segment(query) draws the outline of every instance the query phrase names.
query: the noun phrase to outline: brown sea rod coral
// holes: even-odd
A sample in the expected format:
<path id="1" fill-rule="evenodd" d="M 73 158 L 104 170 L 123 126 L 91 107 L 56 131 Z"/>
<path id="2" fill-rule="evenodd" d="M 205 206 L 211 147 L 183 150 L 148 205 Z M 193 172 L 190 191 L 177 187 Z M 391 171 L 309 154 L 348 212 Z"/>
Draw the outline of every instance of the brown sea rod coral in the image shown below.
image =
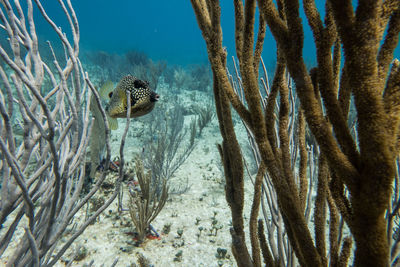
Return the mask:
<path id="1" fill-rule="evenodd" d="M 240 98 L 231 85 L 226 71 L 226 52 L 222 45 L 219 1 L 191 0 L 199 25 L 206 43 L 214 79 L 214 94 L 223 142 L 220 149 L 224 164 L 227 183 L 226 197 L 232 211 L 232 250 L 239 266 L 261 266 L 260 244 L 256 234 L 256 215 L 250 222 L 251 256 L 246 246 L 243 228 L 243 165 L 231 118 L 230 105 L 236 110 L 253 135 L 261 160 L 255 184 L 255 194 L 252 214 L 257 214 L 260 202 L 261 178 L 266 170 L 274 188 L 289 241 L 301 266 L 345 266 L 351 249 L 350 237 L 338 243 L 338 226 L 336 219 L 330 222 L 330 252 L 326 249 L 325 241 L 315 240 L 306 222 L 303 201 L 304 192 L 292 170 L 290 158 L 288 123 L 288 88 L 285 84 L 285 68 L 289 72 L 294 82 L 306 123 L 316 140 L 320 151 L 318 193 L 315 208 L 324 206 L 328 203 L 330 214 L 340 214 L 355 241 L 354 266 L 388 266 L 395 263 L 399 251 L 395 248 L 390 252 L 390 245 L 393 241 L 388 231 L 388 220 L 385 215 L 391 208 L 392 185 L 395 178 L 396 160 L 399 150 L 400 71 L 398 61 L 392 63 L 394 50 L 398 45 L 400 26 L 400 4 L 399 0 L 387 1 L 359 1 L 354 8 L 351 0 L 337 1 L 326 1 L 324 20 L 316 8 L 315 1 L 307 0 L 301 2 L 313 34 L 316 49 L 317 67 L 309 74 L 302 55 L 303 41 L 303 25 L 300 16 L 300 4 L 298 0 L 258 0 L 234 1 L 236 52 L 243 84 L 244 99 Z M 259 63 L 267 25 L 275 39 L 278 48 L 277 65 L 270 96 L 263 100 L 258 81 Z M 262 241 L 262 249 L 265 262 L 280 266 L 285 255 L 278 257 L 268 257 L 269 245 Z M 352 128 L 348 125 L 349 107 L 353 103 L 357 113 L 356 135 L 352 134 Z M 276 94 L 279 94 L 279 116 L 276 121 L 268 107 L 274 106 Z M 323 232 L 326 226 L 324 220 L 317 220 L 315 231 L 321 239 L 325 239 Z M 255 17 L 257 4 L 260 12 L 257 26 Z M 327 213 L 326 209 L 319 209 L 324 217 Z"/>

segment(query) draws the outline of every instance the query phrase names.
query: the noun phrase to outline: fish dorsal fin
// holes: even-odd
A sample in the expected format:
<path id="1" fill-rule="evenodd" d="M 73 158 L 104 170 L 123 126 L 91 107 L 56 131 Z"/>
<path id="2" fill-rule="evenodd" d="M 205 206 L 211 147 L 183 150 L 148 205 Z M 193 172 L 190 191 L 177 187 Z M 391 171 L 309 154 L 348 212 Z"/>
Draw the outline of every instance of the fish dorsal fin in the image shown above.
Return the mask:
<path id="1" fill-rule="evenodd" d="M 108 99 L 110 98 L 109 95 L 113 90 L 114 89 L 114 85 L 112 81 L 106 81 L 102 86 L 99 91 L 99 96 L 100 94 L 101 99 Z"/>

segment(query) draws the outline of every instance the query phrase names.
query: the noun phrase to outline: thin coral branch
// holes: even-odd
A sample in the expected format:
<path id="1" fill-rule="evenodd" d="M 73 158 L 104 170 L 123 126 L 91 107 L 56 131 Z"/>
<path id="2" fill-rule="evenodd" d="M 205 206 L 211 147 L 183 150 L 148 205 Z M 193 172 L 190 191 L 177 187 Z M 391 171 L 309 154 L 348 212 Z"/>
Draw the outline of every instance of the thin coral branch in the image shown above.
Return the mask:
<path id="1" fill-rule="evenodd" d="M 280 18 L 278 11 L 275 7 L 272 0 L 258 0 L 258 5 L 260 9 L 264 15 L 267 22 L 271 29 L 278 38 L 283 42 L 288 40 L 288 29 L 286 24 L 285 21 Z"/>
<path id="2" fill-rule="evenodd" d="M 298 113 L 298 131 L 297 129 L 298 142 L 300 157 L 299 176 L 300 186 L 299 191 L 300 195 L 299 196 L 300 200 L 301 208 L 304 211 L 306 207 L 307 195 L 308 180 L 307 179 L 307 163 L 308 159 L 307 155 L 306 140 L 305 135 L 306 131 L 306 127 L 304 115 L 302 110 L 299 110 Z"/>
<path id="3" fill-rule="evenodd" d="M 130 123 L 131 105 L 131 93 L 128 89 L 126 92 L 127 104 L 126 119 L 126 123 L 124 131 L 122 135 L 120 146 L 120 155 L 119 176 L 122 181 L 124 174 L 124 163 L 125 165 L 124 150 L 126 137 L 128 132 Z M 122 195 L 123 194 L 119 193 L 118 198 L 118 210 L 122 212 Z M 120 192 L 120 189 L 117 190 Z"/>
<path id="4" fill-rule="evenodd" d="M 350 258 L 352 243 L 352 238 L 350 237 L 346 237 L 343 242 L 342 249 L 339 258 L 338 265 L 336 266 L 341 267 L 343 267 L 348 266 L 348 262 Z"/>
<path id="5" fill-rule="evenodd" d="M 307 17 L 307 20 L 313 32 L 315 40 L 317 41 L 322 37 L 322 33 L 324 29 L 324 27 L 318 11 L 315 4 L 315 1 L 311 0 L 304 0 L 303 3 L 304 10 Z"/>
<path id="6" fill-rule="evenodd" d="M 265 174 L 266 169 L 263 163 L 259 167 L 254 184 L 254 192 L 253 201 L 250 218 L 250 239 L 252 247 L 252 259 L 255 266 L 261 266 L 260 247 L 260 241 L 257 232 L 257 221 L 259 210 L 261 198 L 262 181 Z"/>
<path id="7" fill-rule="evenodd" d="M 333 58 L 333 74 L 334 84 L 333 88 L 336 90 L 336 94 L 338 92 L 339 88 L 340 75 L 341 67 L 341 60 L 342 56 L 341 51 L 341 46 L 340 39 L 337 38 L 334 45 Z M 346 109 L 345 111 L 341 105 L 340 107 L 342 110 L 344 118 L 347 118 L 347 113 Z M 339 101 L 340 103 L 340 99 L 339 97 Z"/>
<path id="8" fill-rule="evenodd" d="M 327 261 L 326 256 L 326 240 L 325 236 L 326 230 L 326 214 L 327 216 L 326 206 L 328 194 L 328 171 L 329 171 L 326 159 L 320 154 L 318 165 L 318 181 L 317 194 L 315 202 L 314 219 L 314 224 L 316 240 L 316 245 L 317 249 L 323 260 L 325 265 Z M 330 221 L 333 225 L 334 220 Z M 331 214 L 332 217 L 335 214 Z M 331 234 L 331 231 L 328 232 Z"/>
<path id="9" fill-rule="evenodd" d="M 244 38 L 243 34 L 244 30 L 244 9 L 243 2 L 239 0 L 234 0 L 235 14 L 235 36 L 236 46 L 237 48 L 236 55 L 239 60 L 243 60 L 243 48 L 244 42 L 243 38 Z"/>
<path id="10" fill-rule="evenodd" d="M 256 75 L 257 80 L 259 76 L 259 65 L 260 63 L 262 50 L 266 33 L 266 23 L 262 13 L 260 13 L 259 18 L 259 27 L 257 36 L 257 40 L 255 45 L 254 58 L 254 70 L 256 74 Z"/>
<path id="11" fill-rule="evenodd" d="M 339 34 L 344 37 L 343 41 L 348 44 L 350 36 L 354 33 L 354 31 L 353 27 L 355 20 L 355 15 L 353 9 L 352 2 L 349 0 L 331 0 L 332 8 L 333 12 L 335 16 L 335 22 L 337 23 Z"/>
<path id="12" fill-rule="evenodd" d="M 38 267 L 40 266 L 39 253 L 37 245 L 35 240 L 30 229 L 29 228 L 25 228 L 25 232 L 28 238 L 32 253 L 32 257 L 34 258 L 34 265 L 32 266 Z"/>
<path id="13" fill-rule="evenodd" d="M 337 208 L 335 202 L 330 193 L 330 191 L 327 191 L 327 201 L 329 209 L 329 244 L 330 260 L 330 264 L 335 267 L 339 259 L 339 246 L 340 242 L 339 229 L 339 220 L 340 216 Z"/>
<path id="14" fill-rule="evenodd" d="M 243 40 L 243 44 L 242 48 L 243 58 L 238 60 L 242 65 L 242 61 L 243 63 L 247 63 L 254 62 L 253 52 L 254 40 L 254 31 L 255 17 L 256 1 L 254 0 L 247 0 L 249 1 L 245 1 L 244 12 L 244 17 Z M 240 69 L 243 70 L 243 68 Z"/>
<path id="15" fill-rule="evenodd" d="M 274 155 L 279 155 L 276 148 L 278 143 L 275 127 L 275 107 L 276 101 L 279 91 L 279 87 L 284 83 L 285 67 L 284 63 L 284 59 L 280 50 L 278 48 L 277 55 L 277 63 L 272 84 L 266 104 L 264 108 L 266 130 L 267 132 L 267 137 L 270 143 L 274 153 Z"/>
<path id="16" fill-rule="evenodd" d="M 264 232 L 263 220 L 262 222 L 261 218 L 259 221 L 258 219 L 258 233 L 260 244 L 261 249 L 264 261 L 264 264 L 267 266 L 271 266 L 271 267 L 275 266 L 275 264 L 271 253 L 268 246 Z"/>
<path id="17" fill-rule="evenodd" d="M 298 191 L 296 187 L 292 170 L 290 157 L 289 138 L 287 128 L 288 130 L 289 114 L 289 100 L 288 87 L 283 78 L 281 85 L 279 84 L 280 101 L 279 106 L 279 140 L 280 144 L 281 156 L 282 172 L 284 173 L 285 181 L 283 182 L 287 183 L 287 189 L 289 189 L 291 193 L 289 194 L 294 194 L 294 198 L 297 198 L 299 196 Z M 296 201 L 296 204 L 300 204 L 300 203 Z"/>
<path id="18" fill-rule="evenodd" d="M 399 38 L 398 38 L 400 31 L 400 8 L 398 8 L 396 12 L 394 12 L 390 19 L 385 39 L 379 50 L 378 57 L 378 65 L 379 77 L 382 83 L 384 84 L 386 80 L 389 66 L 393 58 L 394 52 L 398 44 Z"/>
<path id="19" fill-rule="evenodd" d="M 400 78 L 400 63 L 397 59 L 393 61 L 392 66 L 383 96 L 384 100 L 386 114 L 388 115 L 387 130 L 391 137 L 392 142 L 391 143 L 392 148 L 395 152 L 399 150 L 398 142 L 399 128 L 400 121 L 399 120 L 400 108 L 400 104 L 399 100 L 400 96 L 400 88 L 399 84 Z"/>

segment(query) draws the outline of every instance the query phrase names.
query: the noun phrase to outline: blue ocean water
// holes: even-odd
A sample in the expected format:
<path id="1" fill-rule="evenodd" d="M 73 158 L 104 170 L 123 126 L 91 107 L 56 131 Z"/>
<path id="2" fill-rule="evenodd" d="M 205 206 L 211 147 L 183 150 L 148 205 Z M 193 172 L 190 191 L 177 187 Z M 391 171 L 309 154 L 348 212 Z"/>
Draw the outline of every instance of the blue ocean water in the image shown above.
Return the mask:
<path id="1" fill-rule="evenodd" d="M 189 0 L 149 1 L 122 0 L 118 1 L 102 0 L 71 0 L 80 24 L 80 41 L 81 55 L 88 51 L 103 51 L 109 54 L 124 54 L 130 51 L 143 52 L 154 61 L 164 61 L 169 65 L 181 65 L 208 64 L 206 48 Z M 218 135 L 218 128 L 210 129 L 207 137 L 200 134 L 197 138 L 205 140 L 206 147 L 199 148 L 200 154 L 192 153 L 196 159 L 196 168 L 185 173 L 195 180 L 197 188 L 190 190 L 190 198 L 201 203 L 191 209 L 198 211 L 207 227 L 216 218 L 210 217 L 218 202 L 211 194 L 215 193 L 220 199 L 224 199 L 223 183 L 217 165 L 220 166 L 219 155 L 216 151 L 210 153 L 215 147 L 213 142 L 208 142 L 208 137 Z M 210 249 L 207 254 L 215 264 L 215 252 L 219 249 L 219 244 L 205 238 L 199 241 L 200 233 L 196 240 L 197 228 L 192 211 L 187 215 L 182 211 L 186 204 L 183 200 L 172 204 L 179 210 L 184 222 L 175 218 L 172 208 L 155 222 L 158 232 L 165 225 L 174 221 L 173 231 L 177 232 L 184 225 L 185 235 L 188 241 L 184 254 L 186 258 L 193 258 L 199 254 L 195 245 L 192 251 L 189 246 L 197 242 Z M 234 20 L 234 8 L 231 0 L 221 0 L 223 37 L 223 41 L 231 57 L 235 55 Z M 182 90 L 190 101 L 182 101 L 184 107 L 180 118 L 197 116 L 192 104 L 200 105 L 205 104 L 210 93 L 207 86 L 196 86 L 193 82 L 189 90 Z M 145 145 L 159 141 L 161 135 L 149 135 L 149 139 L 142 138 L 143 130 L 136 126 L 145 124 L 144 128 L 149 128 L 143 121 L 139 124 L 135 121 L 130 131 L 132 140 L 141 141 L 133 144 L 127 154 L 131 154 L 134 147 L 144 155 L 149 150 Z M 41 0 L 47 13 L 66 33 L 70 37 L 70 26 L 57 0 Z M 40 43 L 45 44 L 45 40 L 50 40 L 54 46 L 59 46 L 59 39 L 37 9 L 35 9 L 35 21 Z M 301 8 L 305 34 L 303 53 L 307 66 L 315 65 L 315 49 L 311 32 Z M 148 120 L 173 121 L 171 114 L 167 108 L 179 103 L 175 99 L 173 103 L 160 101 L 155 110 L 150 114 L 155 116 Z M 264 61 L 270 66 L 274 66 L 276 49 L 274 39 L 268 30 L 263 51 Z M 109 79 L 116 83 L 119 78 L 106 76 L 112 72 L 100 73 L 101 67 L 91 69 L 90 77 L 99 85 Z M 111 231 L 125 242 L 123 249 L 116 243 L 107 242 L 109 252 L 126 252 L 126 240 L 131 241 L 125 232 Z M 230 216 L 225 201 L 221 200 L 221 210 L 226 210 L 218 215 L 224 225 L 228 226 Z M 170 235 L 173 246 L 168 246 L 171 258 L 159 259 L 171 262 L 175 253 L 176 237 Z M 178 96 L 177 86 L 164 86 L 164 95 L 160 98 L 169 100 L 166 90 Z M 118 150 L 121 132 L 113 132 L 113 144 Z M 222 244 L 225 248 L 230 246 L 230 237 L 226 226 L 225 235 L 229 240 Z M 103 227 L 96 236 L 110 237 Z M 323 10 L 323 1 L 316 1 L 319 9 Z M 400 47 L 398 47 L 394 55 L 400 59 Z M 207 211 L 196 207 L 208 205 Z M 126 75 L 129 71 L 125 70 L 117 75 Z M 20 1 L 26 11 L 26 3 Z M 109 66 L 108 70 L 115 69 L 114 65 Z M 163 79 L 167 85 L 167 74 Z M 186 73 L 192 73 L 189 66 Z M 207 162 L 201 158 L 205 154 Z M 126 259 L 133 258 L 128 253 Z M 179 73 L 180 68 L 172 69 Z M 190 264 L 180 266 L 199 266 Z M 49 106 L 55 103 L 49 100 Z M 97 251 L 97 247 L 93 246 L 93 251 Z M 202 257 L 207 258 L 203 250 Z M 115 218 L 108 218 L 108 223 Z M 174 78 L 173 74 L 169 73 L 170 77 Z M 203 180 L 197 180 L 201 175 Z M 214 191 L 209 188 L 218 189 Z"/>
<path id="2" fill-rule="evenodd" d="M 207 63 L 207 57 L 205 44 L 197 24 L 196 19 L 189 0 L 155 1 L 142 1 L 122 0 L 118 1 L 100 0 L 95 1 L 85 0 L 71 0 L 79 20 L 81 33 L 81 48 L 89 50 L 99 50 L 112 53 L 123 53 L 130 50 L 137 50 L 145 53 L 154 60 L 164 60 L 171 64 L 183 65 Z M 233 1 L 227 0 L 221 0 L 221 19 L 224 39 L 223 41 L 230 55 L 235 55 L 234 30 L 234 12 Z M 305 30 L 305 36 L 303 52 L 305 61 L 309 65 L 315 65 L 315 48 L 312 35 L 301 7 L 301 13 Z M 58 1 L 42 1 L 48 13 L 61 27 L 68 27 L 65 17 L 60 8 Z M 265 62 L 272 64 L 275 60 L 276 46 L 272 36 L 268 30 L 265 42 L 263 56 Z M 37 22 L 40 34 L 50 39 L 53 33 L 43 19 L 38 18 Z M 318 9 L 323 17 L 324 1 L 316 1 Z M 395 55 L 400 58 L 400 48 L 397 48 Z"/>
<path id="3" fill-rule="evenodd" d="M 191 6 L 190 1 L 135 1 L 125 0 L 112 2 L 105 0 L 94 1 L 82 0 L 72 0 L 80 25 L 81 33 L 81 48 L 89 50 L 99 50 L 111 53 L 123 53 L 130 50 L 137 50 L 145 53 L 154 60 L 165 60 L 170 64 L 182 65 L 200 63 L 207 63 L 206 49 Z M 69 27 L 59 7 L 58 1 L 45 1 L 44 5 L 50 16 L 54 17 L 56 22 L 62 26 Z M 43 19 L 38 19 L 44 37 L 51 39 L 52 32 Z M 223 16 L 226 25 L 231 26 L 233 7 L 229 6 L 230 12 Z M 230 37 L 226 39 L 227 43 L 233 43 L 234 39 L 233 30 L 226 27 Z"/>

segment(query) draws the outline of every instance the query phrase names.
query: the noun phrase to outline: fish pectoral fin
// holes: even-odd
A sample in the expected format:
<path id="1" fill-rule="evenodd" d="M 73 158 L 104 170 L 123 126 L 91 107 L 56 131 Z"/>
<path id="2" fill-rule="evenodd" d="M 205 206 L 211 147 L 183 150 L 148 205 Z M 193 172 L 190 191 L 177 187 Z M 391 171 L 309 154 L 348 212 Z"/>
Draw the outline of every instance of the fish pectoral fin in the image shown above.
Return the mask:
<path id="1" fill-rule="evenodd" d="M 115 118 L 110 117 L 107 113 L 107 117 L 109 125 L 110 130 L 117 130 L 118 128 L 118 120 Z"/>

